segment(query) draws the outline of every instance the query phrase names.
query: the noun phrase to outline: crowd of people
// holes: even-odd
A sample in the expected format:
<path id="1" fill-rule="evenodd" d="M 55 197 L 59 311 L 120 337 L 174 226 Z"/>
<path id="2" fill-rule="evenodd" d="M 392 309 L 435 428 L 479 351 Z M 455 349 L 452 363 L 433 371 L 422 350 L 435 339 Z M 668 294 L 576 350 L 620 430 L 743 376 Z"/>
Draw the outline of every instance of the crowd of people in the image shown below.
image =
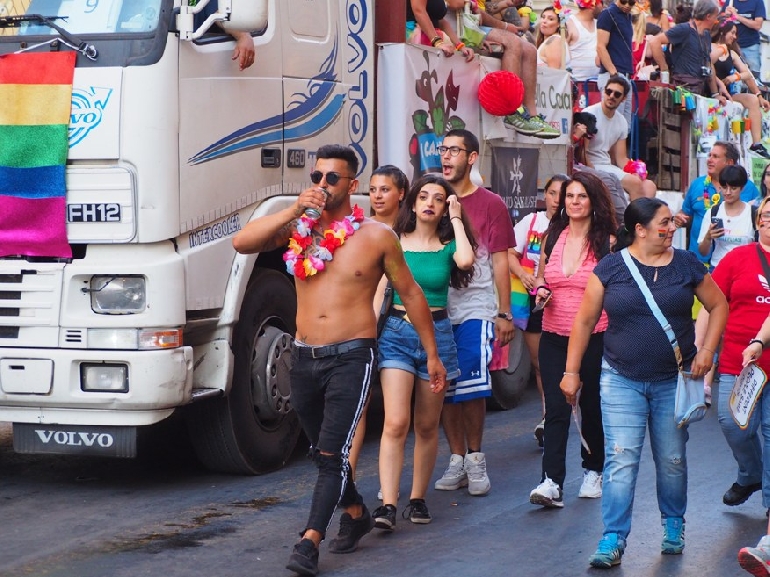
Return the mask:
<path id="1" fill-rule="evenodd" d="M 599 569 L 617 566 L 626 550 L 642 447 L 649 428 L 663 536 L 660 553 L 678 556 L 685 548 L 688 426 L 678 427 L 673 413 L 680 375 L 704 379 L 706 399 L 719 365 L 718 421 L 739 468 L 736 481 L 723 496 L 725 505 L 738 505 L 762 489 L 764 506 L 770 510 L 770 463 L 762 463 L 768 445 L 759 432 L 770 428 L 770 405 L 761 393 L 746 427 L 737 426 L 730 412 L 730 391 L 742 369 L 750 362 L 770 371 L 770 359 L 761 353 L 770 342 L 770 300 L 752 298 L 770 280 L 770 235 L 769 164 L 759 190 L 751 183 L 735 144 L 719 141 L 710 148 L 706 175 L 692 182 L 676 215 L 656 195 L 655 183 L 625 170 L 634 75 L 645 62 L 655 60 L 663 77 L 700 94 L 740 101 L 754 117 L 769 106 L 754 79 L 755 23 L 765 17 L 761 2 L 742 0 L 721 10 L 714 0 L 698 0 L 690 12 L 677 10 L 678 23 L 654 0 L 642 11 L 635 0 L 616 0 L 605 7 L 593 0 L 576 0 L 577 10 L 564 19 L 559 8 L 544 9 L 530 39 L 529 22 L 518 10 L 522 0 L 478 1 L 484 48 L 502 47 L 502 67 L 522 77 L 525 95 L 522 107 L 504 121 L 522 134 L 547 139 L 559 135 L 536 111 L 536 66 L 569 69 L 577 81 L 596 77 L 602 100 L 585 110 L 596 122 L 574 122 L 573 137 L 585 144 L 585 166 L 546 181 L 545 211 L 526 216 L 515 227 L 500 196 L 470 180 L 481 150 L 477 136 L 464 129 L 449 130 L 438 148 L 443 174 L 419 176 L 412 184 L 397 166 L 375 168 L 369 184 L 371 219 L 350 198 L 359 188 L 357 155 L 349 148 L 331 144 L 318 149 L 311 183 L 288 209 L 250 221 L 232 240 L 237 251 L 250 253 L 283 249 L 288 273 L 295 276 L 298 302 L 297 329 L 291 369 L 292 402 L 309 441 L 318 473 L 309 514 L 286 567 L 301 575 L 317 575 L 320 543 L 326 538 L 335 509 L 342 508 L 337 536 L 329 542 L 329 553 L 350 553 L 373 528 L 393 533 L 397 524 L 406 439 L 411 426 L 415 433 L 411 489 L 402 517 L 415 524 L 430 524 L 429 491 L 443 430 L 450 455 L 432 489 L 484 496 L 492 489 L 482 444 L 487 398 L 492 395 L 490 361 L 513 338 L 515 329 L 510 300 L 511 274 L 530 292 L 530 314 L 521 324 L 544 411 L 534 434 L 543 451 L 541 475 L 529 498 L 533 505 L 563 508 L 567 444 L 572 419 L 578 423 L 584 477 L 577 497 L 600 499 L 604 529 L 589 564 Z M 466 10 L 464 0 L 408 0 L 406 33 L 410 40 L 471 60 L 475 53 L 459 38 L 451 13 Z M 354 484 L 371 384 L 376 378 L 382 387 L 385 415 L 379 451 L 380 504 L 370 511 Z M 740 550 L 739 563 L 753 575 L 770 577 L 770 527 L 757 546 Z M 683 226 L 690 232 L 687 250 L 673 248 L 674 234 Z M 767 157 L 759 135 L 752 133 L 752 152 Z M 631 200 L 619 214 L 614 185 Z"/>
<path id="2" fill-rule="evenodd" d="M 440 148 L 442 175 L 427 174 L 410 185 L 403 171 L 390 165 L 375 169 L 369 185 L 372 219 L 350 201 L 357 188 L 357 158 L 350 148 L 332 144 L 319 148 L 310 186 L 288 209 L 250 221 L 233 239 L 236 250 L 247 253 L 286 248 L 287 270 L 297 277 L 298 317 L 291 372 L 292 400 L 311 446 L 318 473 L 309 516 L 286 567 L 302 575 L 318 574 L 319 545 L 326 537 L 336 507 L 343 509 L 337 535 L 327 547 L 330 553 L 350 553 L 373 528 L 393 532 L 397 525 L 405 442 L 411 425 L 415 431 L 411 491 L 401 516 L 414 524 L 430 524 L 429 491 L 443 428 L 449 450 L 449 463 L 432 488 L 449 491 L 467 488 L 469 495 L 484 496 L 492 489 L 482 445 L 486 400 L 491 394 L 490 362 L 493 347 L 508 344 L 514 332 L 510 301 L 510 274 L 518 275 L 531 294 L 531 313 L 525 327 L 543 397 L 543 419 L 535 433 L 543 448 L 541 480 L 529 495 L 533 505 L 563 508 L 567 442 L 572 418 L 579 422 L 583 478 L 578 497 L 600 499 L 604 531 L 588 563 L 596 569 L 620 564 L 631 529 L 633 499 L 645 436 L 649 428 L 663 534 L 661 554 L 678 556 L 685 548 L 688 426 L 678 427 L 673 415 L 679 371 L 697 378 L 707 374 L 719 358 L 718 420 L 738 466 L 737 480 L 724 495 L 725 505 L 738 505 L 762 489 L 764 506 L 770 508 L 770 467 L 762 462 L 767 443 L 759 433 L 770 417 L 761 393 L 746 427 L 738 427 L 729 409 L 730 393 L 738 375 L 750 361 L 770 371 L 770 360 L 760 354 L 770 340 L 770 299 L 753 298 L 770 276 L 770 198 L 754 194 L 742 201 L 748 182 L 746 171 L 734 161 L 732 145 L 719 141 L 711 152 L 708 181 L 694 182 L 682 211 L 676 215 L 658 198 L 639 197 L 630 203 L 618 228 L 608 186 L 590 171 L 552 177 L 546 187 L 546 210 L 523 219 L 515 229 L 500 196 L 471 182 L 470 171 L 479 158 L 479 139 L 462 128 L 446 133 Z M 355 486 L 355 467 L 370 387 L 376 375 L 383 390 L 385 417 L 378 458 L 381 503 L 371 513 Z M 757 546 L 740 550 L 740 564 L 755 575 L 770 575 L 770 527 Z M 699 218 L 690 251 L 672 248 L 675 231 Z M 697 325 L 692 317 L 696 301 L 701 308 Z"/>

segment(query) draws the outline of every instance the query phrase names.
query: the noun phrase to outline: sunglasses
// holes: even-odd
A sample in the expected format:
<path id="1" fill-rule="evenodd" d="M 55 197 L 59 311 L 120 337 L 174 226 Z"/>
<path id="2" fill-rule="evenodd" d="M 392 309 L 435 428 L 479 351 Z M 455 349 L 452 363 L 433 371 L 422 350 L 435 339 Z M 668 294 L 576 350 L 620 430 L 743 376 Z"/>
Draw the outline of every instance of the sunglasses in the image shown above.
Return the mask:
<path id="1" fill-rule="evenodd" d="M 324 174 L 320 171 L 314 171 L 310 173 L 310 178 L 313 184 L 318 184 L 325 178 L 328 185 L 333 186 L 337 184 L 339 180 L 344 178 L 351 179 L 354 177 L 343 176 L 336 172 L 328 172 Z"/>
<path id="2" fill-rule="evenodd" d="M 636 0 L 618 0 L 619 4 L 625 6 L 629 6 L 633 7 L 636 3 Z"/>
<path id="3" fill-rule="evenodd" d="M 624 97 L 625 96 L 623 92 L 618 91 L 607 88 L 605 88 L 604 93 L 608 96 L 612 96 L 619 99 Z"/>

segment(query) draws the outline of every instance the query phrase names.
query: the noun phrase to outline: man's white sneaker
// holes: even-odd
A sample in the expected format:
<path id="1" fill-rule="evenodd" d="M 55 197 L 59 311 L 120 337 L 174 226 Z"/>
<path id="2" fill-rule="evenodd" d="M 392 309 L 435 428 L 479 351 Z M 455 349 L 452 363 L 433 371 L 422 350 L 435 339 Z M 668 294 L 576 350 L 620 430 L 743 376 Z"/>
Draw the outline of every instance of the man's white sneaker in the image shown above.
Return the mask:
<path id="1" fill-rule="evenodd" d="M 556 483 L 546 476 L 544 480 L 530 493 L 530 503 L 552 508 L 562 508 L 564 505 L 562 491 Z"/>
<path id="2" fill-rule="evenodd" d="M 451 454 L 449 464 L 442 477 L 435 482 L 434 487 L 437 490 L 456 490 L 462 487 L 468 486 L 468 477 L 464 468 L 464 460 L 462 455 Z"/>
<path id="3" fill-rule="evenodd" d="M 591 470 L 584 470 L 583 479 L 578 495 L 581 498 L 600 498 L 602 495 L 602 477 L 601 473 Z"/>
<path id="4" fill-rule="evenodd" d="M 485 454 L 477 452 L 465 455 L 464 467 L 468 481 L 468 491 L 470 495 L 477 496 L 481 496 L 485 495 L 489 492 L 491 487 L 489 479 L 486 472 L 486 467 Z"/>

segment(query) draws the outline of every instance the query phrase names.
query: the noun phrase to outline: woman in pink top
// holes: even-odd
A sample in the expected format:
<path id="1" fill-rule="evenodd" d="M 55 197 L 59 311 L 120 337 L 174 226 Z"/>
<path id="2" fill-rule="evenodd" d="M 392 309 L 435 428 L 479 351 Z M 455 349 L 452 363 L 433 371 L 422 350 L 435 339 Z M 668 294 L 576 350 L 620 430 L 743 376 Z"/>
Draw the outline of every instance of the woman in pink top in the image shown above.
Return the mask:
<path id="1" fill-rule="evenodd" d="M 600 259 L 609 252 L 615 241 L 614 232 L 617 228 L 613 204 L 608 190 L 599 178 L 589 173 L 579 172 L 562 184 L 558 209 L 545 234 L 537 278 L 537 302 L 545 304 L 539 354 L 546 409 L 541 483 L 530 493 L 530 502 L 547 507 L 563 507 L 563 489 L 566 473 L 566 450 L 572 410 L 560 389 L 560 383 L 565 373 L 567 346 L 573 322 L 580 305 L 589 276 Z M 604 440 L 601 417 L 599 386 L 604 332 L 607 326 L 607 317 L 603 313 L 595 328 L 581 365 L 580 375 L 583 385 L 579 404 L 582 415 L 582 434 L 584 438 L 581 450 L 584 473 L 578 497 L 599 498 L 602 493 L 602 473 L 604 458 Z"/>

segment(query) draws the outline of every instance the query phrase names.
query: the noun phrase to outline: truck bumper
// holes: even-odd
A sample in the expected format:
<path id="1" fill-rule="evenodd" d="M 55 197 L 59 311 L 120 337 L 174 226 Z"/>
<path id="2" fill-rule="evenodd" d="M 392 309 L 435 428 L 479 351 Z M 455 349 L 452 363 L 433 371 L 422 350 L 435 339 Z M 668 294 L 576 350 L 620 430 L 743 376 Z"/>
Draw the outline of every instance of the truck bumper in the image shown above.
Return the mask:
<path id="1" fill-rule="evenodd" d="M 0 349 L 0 422 L 77 425 L 141 426 L 153 424 L 169 416 L 175 407 L 188 403 L 191 398 L 193 367 L 193 354 L 191 346 L 167 350 L 139 351 L 126 351 L 7 348 Z M 128 391 L 85 391 L 81 379 L 81 365 L 99 363 L 126 365 Z M 32 370 L 25 376 L 24 369 L 29 366 Z"/>

